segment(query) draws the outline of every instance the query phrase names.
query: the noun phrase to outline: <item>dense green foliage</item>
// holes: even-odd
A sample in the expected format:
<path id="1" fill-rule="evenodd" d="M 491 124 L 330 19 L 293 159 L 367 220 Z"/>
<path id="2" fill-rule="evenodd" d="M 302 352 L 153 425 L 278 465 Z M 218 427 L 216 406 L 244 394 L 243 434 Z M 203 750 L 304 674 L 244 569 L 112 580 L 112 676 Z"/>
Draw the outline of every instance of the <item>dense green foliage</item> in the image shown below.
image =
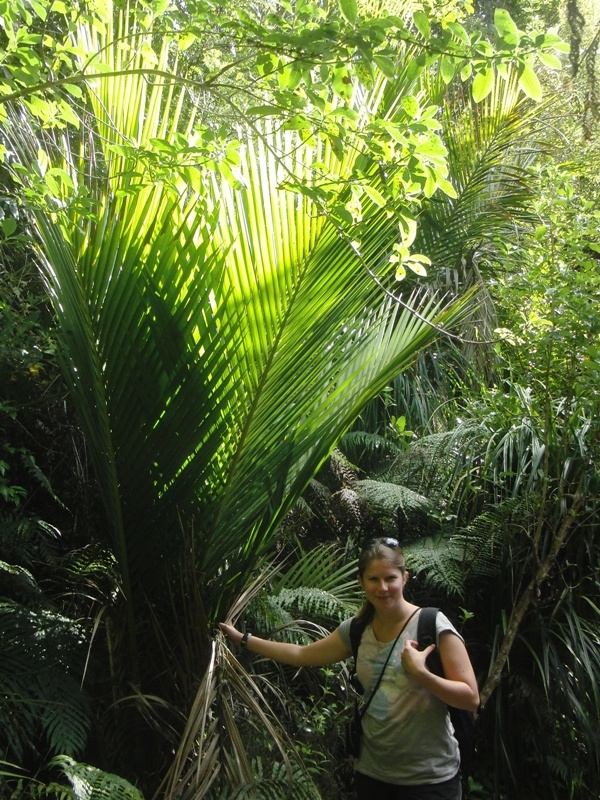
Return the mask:
<path id="1" fill-rule="evenodd" d="M 2 7 L 1 153 L 7 166 L 1 209 L 0 449 L 0 673 L 1 797 L 185 798 L 284 797 L 350 797 L 350 771 L 339 734 L 348 692 L 345 666 L 299 673 L 268 663 L 238 660 L 212 628 L 224 616 L 270 635 L 308 641 L 358 608 L 353 560 L 362 539 L 380 531 L 401 536 L 411 563 L 413 600 L 444 605 L 463 627 L 480 679 L 485 706 L 480 722 L 480 763 L 471 798 L 588 798 L 600 781 L 598 512 L 598 180 L 571 145 L 591 121 L 561 120 L 562 105 L 533 103 L 554 88 L 564 46 L 557 34 L 536 34 L 538 6 L 486 15 L 490 42 L 475 32 L 468 5 L 339 3 L 236 6 L 237 16 L 209 2 L 148 8 L 5 3 Z M 547 134 L 559 128 L 570 145 Z"/>

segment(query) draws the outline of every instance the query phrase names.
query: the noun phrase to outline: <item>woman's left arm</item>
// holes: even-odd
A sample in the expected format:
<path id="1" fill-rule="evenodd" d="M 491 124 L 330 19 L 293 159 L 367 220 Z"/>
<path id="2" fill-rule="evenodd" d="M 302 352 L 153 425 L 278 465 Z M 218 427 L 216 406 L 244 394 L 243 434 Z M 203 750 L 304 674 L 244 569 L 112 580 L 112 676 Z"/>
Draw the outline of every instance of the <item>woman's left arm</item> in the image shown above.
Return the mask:
<path id="1" fill-rule="evenodd" d="M 450 631 L 443 631 L 439 638 L 439 652 L 445 677 L 438 676 L 428 669 L 425 662 L 428 655 L 436 648 L 433 644 L 419 652 L 417 642 L 412 639 L 407 642 L 402 654 L 402 662 L 406 670 L 426 688 L 446 704 L 475 713 L 479 706 L 479 692 L 475 675 L 465 645 L 461 638 Z"/>

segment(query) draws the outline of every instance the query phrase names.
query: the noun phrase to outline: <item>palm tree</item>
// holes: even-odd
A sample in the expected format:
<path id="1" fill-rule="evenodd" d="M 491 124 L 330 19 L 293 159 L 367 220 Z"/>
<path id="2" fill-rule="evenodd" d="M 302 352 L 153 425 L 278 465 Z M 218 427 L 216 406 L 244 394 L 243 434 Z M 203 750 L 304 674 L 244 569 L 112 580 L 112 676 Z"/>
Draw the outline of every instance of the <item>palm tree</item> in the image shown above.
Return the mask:
<path id="1" fill-rule="evenodd" d="M 123 12 L 109 18 L 105 28 L 81 22 L 77 44 L 96 67 L 117 77 L 91 80 L 79 134 L 36 131 L 23 113 L 14 112 L 11 136 L 28 192 L 39 191 L 32 213 L 41 267 L 59 326 L 64 371 L 93 462 L 106 515 L 105 536 L 117 559 L 122 587 L 104 627 L 113 706 L 124 715 L 113 729 L 109 758 L 127 774 L 144 772 L 147 787 L 156 788 L 165 769 L 164 753 L 178 743 L 183 715 L 193 708 L 170 780 L 206 792 L 221 768 L 232 783 L 249 773 L 246 762 L 219 759 L 219 726 L 206 730 L 218 666 L 233 680 L 238 668 L 221 644 L 210 641 L 210 625 L 227 614 L 274 543 L 282 521 L 337 442 L 369 400 L 440 336 L 460 323 L 469 309 L 466 299 L 440 301 L 434 287 L 413 285 L 399 295 L 387 272 L 388 257 L 400 237 L 392 199 L 384 212 L 380 200 L 399 163 L 387 175 L 364 153 L 361 125 L 341 153 L 336 136 L 313 136 L 262 124 L 244 136 L 244 146 L 227 152 L 227 168 L 214 172 L 202 163 L 195 108 L 178 82 L 148 79 L 148 70 L 164 75 L 173 70 L 173 40 L 154 52 L 151 35 Z M 406 50 L 396 80 L 380 78 L 370 92 L 355 92 L 355 119 L 370 124 L 374 110 L 387 121 L 407 120 L 398 98 L 418 95 L 423 109 L 433 85 L 411 68 L 413 52 Z M 363 190 L 359 243 L 341 224 L 357 175 Z M 142 746 L 142 722 L 158 731 L 154 747 Z M 512 113 L 515 91 L 497 111 L 499 124 Z M 189 753 L 200 762 L 202 775 L 185 770 Z M 192 704 L 199 674 L 205 676 Z"/>
<path id="2" fill-rule="evenodd" d="M 197 676 L 210 659 L 208 625 L 225 613 L 247 581 L 249 572 L 269 550 L 284 516 L 365 402 L 445 329 L 459 321 L 465 304 L 446 305 L 415 293 L 400 305 L 371 278 L 397 237 L 397 226 L 373 203 L 363 203 L 364 230 L 359 254 L 310 193 L 299 194 L 281 187 L 282 176 L 310 188 L 315 163 L 323 164 L 333 186 L 344 186 L 361 157 L 360 140 L 340 159 L 327 138 L 304 145 L 296 133 L 264 129 L 241 149 L 235 184 L 185 160 L 184 142 L 194 151 L 194 112 L 183 89 L 148 80 L 139 72 L 145 67 L 170 68 L 171 43 L 166 42 L 155 60 L 141 44 L 151 39 L 121 13 L 116 30 L 81 25 L 79 46 L 120 77 L 92 82 L 80 136 L 35 133 L 23 114 L 15 113 L 12 138 L 22 164 L 44 185 L 45 198 L 32 212 L 43 273 L 61 332 L 63 366 L 96 472 L 106 515 L 106 538 L 116 556 L 123 588 L 107 629 L 114 697 L 124 706 L 137 703 L 153 717 L 152 695 L 185 709 Z M 137 36 L 140 45 L 132 55 L 117 43 L 125 35 Z M 170 158 L 164 166 L 157 156 L 166 149 Z"/>

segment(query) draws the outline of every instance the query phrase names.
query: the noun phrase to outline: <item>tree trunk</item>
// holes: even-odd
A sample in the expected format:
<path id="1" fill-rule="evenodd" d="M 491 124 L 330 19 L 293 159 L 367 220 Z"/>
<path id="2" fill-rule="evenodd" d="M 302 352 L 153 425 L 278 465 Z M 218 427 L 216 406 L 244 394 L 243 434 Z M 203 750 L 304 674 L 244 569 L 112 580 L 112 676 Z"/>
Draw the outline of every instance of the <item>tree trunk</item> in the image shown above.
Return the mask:
<path id="1" fill-rule="evenodd" d="M 516 604 L 512 611 L 506 632 L 497 656 L 489 675 L 480 694 L 481 708 L 484 708 L 489 698 L 501 680 L 503 671 L 515 639 L 522 621 L 538 588 L 547 578 L 557 559 L 559 553 L 566 541 L 573 524 L 584 503 L 584 495 L 579 489 L 574 496 L 572 504 L 562 522 L 554 538 L 552 546 L 548 554 L 539 564 L 531 580 Z"/>

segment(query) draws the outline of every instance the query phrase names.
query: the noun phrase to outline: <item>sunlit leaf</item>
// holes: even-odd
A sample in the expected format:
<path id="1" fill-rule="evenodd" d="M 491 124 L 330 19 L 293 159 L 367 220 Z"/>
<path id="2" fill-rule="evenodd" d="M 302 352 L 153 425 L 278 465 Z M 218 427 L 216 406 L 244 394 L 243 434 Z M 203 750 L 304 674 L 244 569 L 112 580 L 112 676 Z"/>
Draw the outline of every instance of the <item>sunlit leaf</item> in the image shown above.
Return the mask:
<path id="1" fill-rule="evenodd" d="M 472 90 L 473 99 L 478 103 L 484 100 L 491 92 L 494 86 L 494 69 L 491 67 L 485 67 L 477 72 L 474 79 L 473 78 Z"/>
<path id="2" fill-rule="evenodd" d="M 375 55 L 373 58 L 374 62 L 385 76 L 389 78 L 394 78 L 395 72 L 396 67 L 394 61 L 390 58 L 386 56 Z"/>
<path id="3" fill-rule="evenodd" d="M 382 208 L 386 206 L 386 201 L 382 194 L 374 187 L 366 184 L 362 187 L 364 192 L 369 198 L 374 203 L 378 206 Z"/>
<path id="4" fill-rule="evenodd" d="M 548 52 L 542 51 L 537 52 L 537 56 L 542 63 L 549 68 L 559 70 L 563 68 L 563 64 L 559 58 L 553 54 Z"/>
<path id="5" fill-rule="evenodd" d="M 413 20 L 416 27 L 419 32 L 424 39 L 429 39 L 431 35 L 431 31 L 429 19 L 427 15 L 422 11 L 416 10 L 413 15 Z"/>
<path id="6" fill-rule="evenodd" d="M 446 56 L 442 56 L 439 61 L 440 71 L 444 83 L 448 84 L 453 80 L 455 72 L 454 58 Z"/>
<path id="7" fill-rule="evenodd" d="M 494 23 L 499 36 L 506 41 L 513 42 L 518 36 L 518 28 L 507 10 L 500 8 L 496 8 L 494 11 Z"/>
<path id="8" fill-rule="evenodd" d="M 338 0 L 338 5 L 341 13 L 344 18 L 351 24 L 355 24 L 357 17 L 357 0 Z"/>
<path id="9" fill-rule="evenodd" d="M 539 80 L 533 69 L 527 64 L 523 62 L 519 65 L 519 75 L 518 82 L 520 87 L 525 94 L 532 99 L 538 102 L 542 101 L 543 91 Z"/>

